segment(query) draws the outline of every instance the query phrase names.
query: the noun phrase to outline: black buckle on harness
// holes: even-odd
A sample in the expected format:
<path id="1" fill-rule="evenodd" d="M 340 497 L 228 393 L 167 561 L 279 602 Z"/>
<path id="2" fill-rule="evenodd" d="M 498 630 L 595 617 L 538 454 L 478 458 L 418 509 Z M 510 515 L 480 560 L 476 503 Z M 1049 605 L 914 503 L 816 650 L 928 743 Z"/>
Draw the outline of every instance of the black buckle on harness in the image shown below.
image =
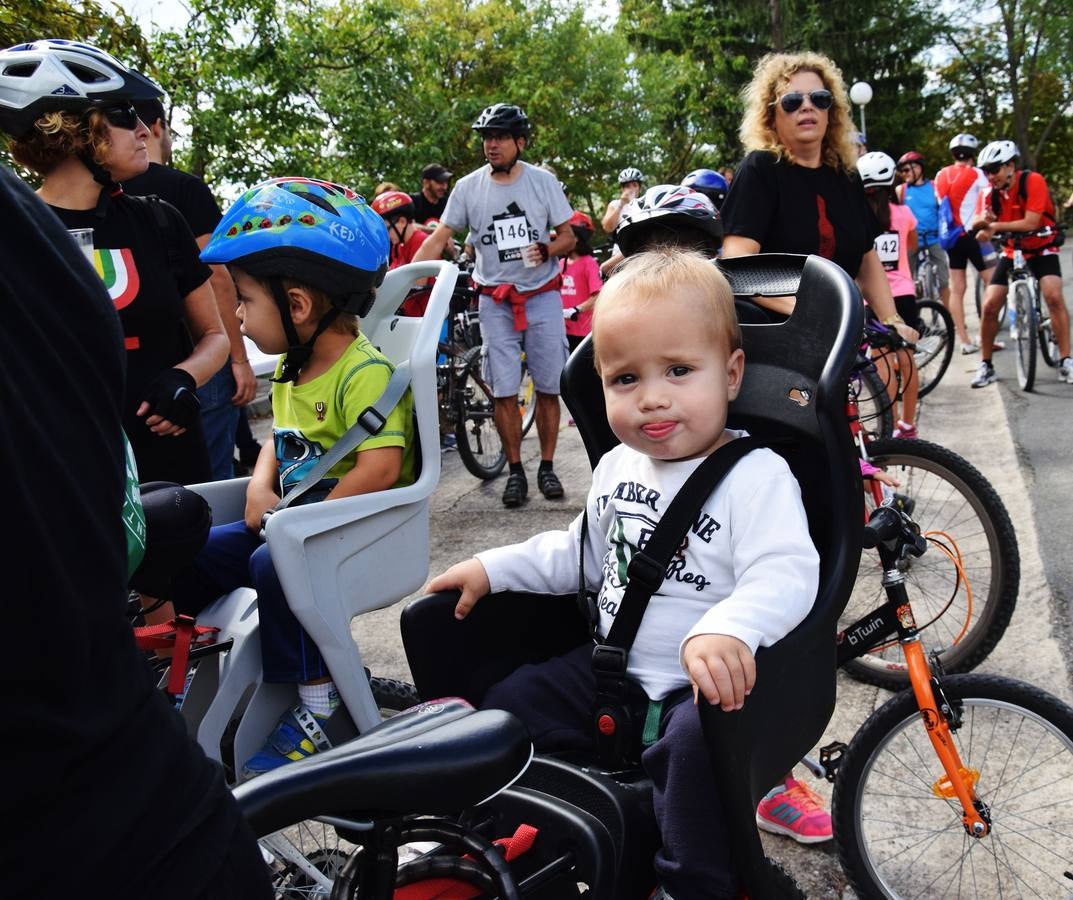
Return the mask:
<path id="1" fill-rule="evenodd" d="M 666 571 L 657 561 L 648 556 L 642 551 L 637 551 L 632 557 L 627 567 L 627 574 L 629 582 L 636 582 L 650 594 L 656 593 L 661 586 L 666 577 Z"/>
<path id="2" fill-rule="evenodd" d="M 376 435 L 382 430 L 386 423 L 386 418 L 374 407 L 370 406 L 365 408 L 356 419 L 368 433 L 370 435 Z"/>
<path id="3" fill-rule="evenodd" d="M 635 734 L 633 718 L 629 705 L 627 672 L 628 653 L 625 649 L 608 644 L 595 644 L 592 656 L 592 667 L 596 684 L 596 706 L 594 716 L 596 755 L 598 764 L 610 768 L 617 768 L 628 762 L 635 762 Z"/>

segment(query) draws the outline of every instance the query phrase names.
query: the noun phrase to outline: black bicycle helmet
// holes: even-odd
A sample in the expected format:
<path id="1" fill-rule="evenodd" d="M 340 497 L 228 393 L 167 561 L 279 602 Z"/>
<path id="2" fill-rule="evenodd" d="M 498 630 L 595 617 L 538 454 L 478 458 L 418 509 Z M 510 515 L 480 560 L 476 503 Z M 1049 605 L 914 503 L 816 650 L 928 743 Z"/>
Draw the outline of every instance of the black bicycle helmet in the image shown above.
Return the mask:
<path id="1" fill-rule="evenodd" d="M 689 231 L 704 237 L 717 249 L 722 245 L 723 227 L 719 214 L 708 197 L 688 187 L 677 185 L 657 185 L 650 188 L 641 196 L 627 204 L 621 215 L 615 239 L 623 255 L 629 256 L 648 247 L 654 238 L 658 240 L 662 231 L 665 235 L 670 243 L 679 231 Z"/>
<path id="2" fill-rule="evenodd" d="M 529 119 L 520 107 L 505 103 L 497 103 L 484 109 L 473 123 L 472 129 L 483 135 L 486 131 L 500 131 L 507 132 L 516 137 L 529 137 L 531 128 Z"/>
<path id="3" fill-rule="evenodd" d="M 124 101 L 152 100 L 164 96 L 162 88 L 146 77 L 131 69 L 100 49 L 81 42 L 57 39 L 44 39 L 16 45 L 0 51 L 0 128 L 17 139 L 25 136 L 44 113 L 60 111 L 76 112 Z"/>

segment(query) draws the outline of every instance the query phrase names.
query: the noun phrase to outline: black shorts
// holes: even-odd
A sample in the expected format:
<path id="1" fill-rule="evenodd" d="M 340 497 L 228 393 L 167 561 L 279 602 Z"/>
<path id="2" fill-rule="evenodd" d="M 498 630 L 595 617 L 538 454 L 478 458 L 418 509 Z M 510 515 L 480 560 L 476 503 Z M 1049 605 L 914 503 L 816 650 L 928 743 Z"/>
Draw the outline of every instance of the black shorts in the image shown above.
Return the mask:
<path id="1" fill-rule="evenodd" d="M 898 313 L 909 327 L 919 331 L 921 325 L 917 303 L 917 299 L 915 295 L 901 295 L 894 297 L 895 306 Z"/>
<path id="2" fill-rule="evenodd" d="M 1055 253 L 1026 257 L 1026 266 L 1038 280 L 1050 274 L 1061 278 L 1061 270 L 1059 260 L 1059 254 Z M 1012 261 L 1003 255 L 996 267 L 991 280 L 991 285 L 1008 286 L 1008 274 L 1012 266 Z"/>
<path id="3" fill-rule="evenodd" d="M 950 270 L 965 270 L 969 261 L 977 271 L 982 271 L 995 263 L 985 263 L 980 242 L 970 235 L 966 234 L 958 238 L 957 242 L 947 252 Z M 992 255 L 991 260 L 996 259 Z"/>

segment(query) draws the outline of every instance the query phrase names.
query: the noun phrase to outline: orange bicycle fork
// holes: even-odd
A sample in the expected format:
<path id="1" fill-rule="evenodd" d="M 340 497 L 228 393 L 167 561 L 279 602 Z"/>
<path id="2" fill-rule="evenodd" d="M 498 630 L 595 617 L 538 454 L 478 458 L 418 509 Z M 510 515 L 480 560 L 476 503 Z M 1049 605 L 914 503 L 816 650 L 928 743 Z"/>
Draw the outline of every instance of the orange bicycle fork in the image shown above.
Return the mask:
<path id="1" fill-rule="evenodd" d="M 991 830 L 990 814 L 986 804 L 975 793 L 980 773 L 964 766 L 954 740 L 954 733 L 960 725 L 960 710 L 950 703 L 943 693 L 941 680 L 933 671 L 924 652 L 906 587 L 906 575 L 898 563 L 910 556 L 921 556 L 927 546 L 914 522 L 890 501 L 873 512 L 865 531 L 865 545 L 877 547 L 883 567 L 883 587 L 888 601 L 877 613 L 893 613 L 894 622 L 887 620 L 865 639 L 862 631 L 857 631 L 858 639 L 853 641 L 853 629 L 862 624 L 857 623 L 839 636 L 841 645 L 843 636 L 856 645 L 852 651 L 839 646 L 839 657 L 861 655 L 890 635 L 890 625 L 894 623 L 909 670 L 909 679 L 925 730 L 943 768 L 943 775 L 930 787 L 936 796 L 946 800 L 957 800 L 961 807 L 961 823 L 972 838 L 985 838 Z"/>

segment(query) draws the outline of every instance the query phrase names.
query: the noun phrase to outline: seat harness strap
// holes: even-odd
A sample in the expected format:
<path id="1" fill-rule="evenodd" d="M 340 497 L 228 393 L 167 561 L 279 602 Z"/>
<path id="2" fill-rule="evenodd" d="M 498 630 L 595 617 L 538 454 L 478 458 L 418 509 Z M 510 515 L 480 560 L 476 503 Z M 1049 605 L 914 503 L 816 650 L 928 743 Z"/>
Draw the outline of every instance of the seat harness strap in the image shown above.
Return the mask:
<path id="1" fill-rule="evenodd" d="M 587 510 L 583 517 L 581 559 L 579 567 L 579 602 L 589 621 L 595 643 L 592 662 L 596 685 L 596 703 L 594 725 L 597 759 L 602 766 L 615 767 L 635 761 L 640 743 L 629 698 L 627 669 L 629 653 L 652 595 L 662 586 L 669 566 L 684 537 L 705 503 L 720 483 L 739 460 L 764 444 L 756 438 L 742 437 L 725 444 L 710 455 L 696 468 L 673 499 L 643 548 L 635 552 L 627 567 L 627 585 L 612 626 L 604 638 L 598 634 L 599 614 L 594 597 L 587 593 L 584 572 L 584 543 L 587 532 Z M 658 737 L 664 702 L 659 702 L 647 712 L 643 735 L 647 746 Z"/>
<path id="2" fill-rule="evenodd" d="M 193 617 L 185 615 L 179 615 L 169 622 L 151 626 L 142 626 L 134 628 L 134 635 L 138 648 L 144 650 L 171 649 L 172 653 L 166 690 L 174 698 L 183 692 L 187 672 L 189 665 L 189 655 L 191 648 L 213 644 L 220 629 L 213 626 L 197 625 Z"/>

